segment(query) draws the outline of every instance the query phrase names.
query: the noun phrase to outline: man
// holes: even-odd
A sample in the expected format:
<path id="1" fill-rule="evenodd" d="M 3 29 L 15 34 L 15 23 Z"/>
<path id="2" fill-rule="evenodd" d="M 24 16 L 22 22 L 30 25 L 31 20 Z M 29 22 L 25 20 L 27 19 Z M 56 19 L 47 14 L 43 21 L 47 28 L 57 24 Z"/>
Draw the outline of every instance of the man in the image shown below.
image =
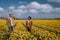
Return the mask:
<path id="1" fill-rule="evenodd" d="M 26 27 L 28 31 L 31 31 L 32 29 L 32 21 L 30 16 L 28 16 L 28 20 L 26 22 Z"/>
<path id="2" fill-rule="evenodd" d="M 15 18 L 13 14 L 9 14 L 8 21 L 7 19 L 7 23 L 9 30 L 9 32 L 14 31 L 14 20 Z"/>

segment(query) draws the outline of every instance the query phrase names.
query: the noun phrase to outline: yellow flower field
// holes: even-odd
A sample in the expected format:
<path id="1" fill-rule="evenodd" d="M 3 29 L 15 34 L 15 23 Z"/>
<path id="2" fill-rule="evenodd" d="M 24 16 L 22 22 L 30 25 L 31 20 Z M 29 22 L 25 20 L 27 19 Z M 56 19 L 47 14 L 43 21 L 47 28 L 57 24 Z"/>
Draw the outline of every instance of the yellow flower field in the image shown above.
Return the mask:
<path id="1" fill-rule="evenodd" d="M 59 40 L 60 38 L 60 20 L 33 20 L 33 24 L 32 31 L 30 32 L 27 31 L 25 27 L 26 23 L 26 20 L 15 20 L 14 23 L 14 32 L 10 33 L 10 37 L 8 38 L 7 34 L 8 34 L 7 30 L 8 32 L 8 26 L 6 22 L 6 20 L 0 20 L 0 40 Z"/>

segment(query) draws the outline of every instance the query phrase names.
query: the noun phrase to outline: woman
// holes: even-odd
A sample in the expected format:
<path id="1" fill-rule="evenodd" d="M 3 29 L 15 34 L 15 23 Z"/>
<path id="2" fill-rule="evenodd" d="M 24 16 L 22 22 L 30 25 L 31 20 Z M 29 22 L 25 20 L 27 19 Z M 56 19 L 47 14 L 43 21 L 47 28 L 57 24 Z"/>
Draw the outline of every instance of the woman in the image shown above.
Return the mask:
<path id="1" fill-rule="evenodd" d="M 28 20 L 26 22 L 26 27 L 28 31 L 31 31 L 32 29 L 32 21 L 30 16 L 28 16 Z"/>

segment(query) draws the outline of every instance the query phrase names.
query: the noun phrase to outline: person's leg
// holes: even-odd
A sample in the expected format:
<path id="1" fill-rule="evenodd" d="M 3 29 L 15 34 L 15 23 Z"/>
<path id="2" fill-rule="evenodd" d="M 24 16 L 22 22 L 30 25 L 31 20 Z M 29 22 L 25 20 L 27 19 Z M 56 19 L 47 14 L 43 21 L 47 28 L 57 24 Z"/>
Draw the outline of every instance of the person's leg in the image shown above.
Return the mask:
<path id="1" fill-rule="evenodd" d="M 14 26 L 11 26 L 11 31 L 14 31 Z"/>
<path id="2" fill-rule="evenodd" d="M 12 26 L 8 27 L 8 31 L 7 38 L 9 38 L 10 37 L 11 27 Z"/>
<path id="3" fill-rule="evenodd" d="M 8 27 L 8 31 L 9 33 L 11 28 L 9 27 Z"/>
<path id="4" fill-rule="evenodd" d="M 29 33 L 31 31 L 29 27 L 28 28 Z"/>

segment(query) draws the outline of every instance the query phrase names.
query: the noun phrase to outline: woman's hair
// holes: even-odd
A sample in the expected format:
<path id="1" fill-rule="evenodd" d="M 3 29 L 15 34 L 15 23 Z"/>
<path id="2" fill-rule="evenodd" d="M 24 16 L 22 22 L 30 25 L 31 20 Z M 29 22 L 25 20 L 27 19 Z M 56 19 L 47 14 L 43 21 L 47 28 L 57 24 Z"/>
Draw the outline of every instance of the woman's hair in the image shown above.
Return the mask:
<path id="1" fill-rule="evenodd" d="M 12 15 L 14 14 L 9 14 L 9 16 Z"/>
<path id="2" fill-rule="evenodd" d="M 9 14 L 9 16 L 12 15 L 14 14 Z M 14 15 L 13 18 L 15 19 Z"/>
<path id="3" fill-rule="evenodd" d="M 30 18 L 31 20 L 31 16 L 27 16 Z"/>

